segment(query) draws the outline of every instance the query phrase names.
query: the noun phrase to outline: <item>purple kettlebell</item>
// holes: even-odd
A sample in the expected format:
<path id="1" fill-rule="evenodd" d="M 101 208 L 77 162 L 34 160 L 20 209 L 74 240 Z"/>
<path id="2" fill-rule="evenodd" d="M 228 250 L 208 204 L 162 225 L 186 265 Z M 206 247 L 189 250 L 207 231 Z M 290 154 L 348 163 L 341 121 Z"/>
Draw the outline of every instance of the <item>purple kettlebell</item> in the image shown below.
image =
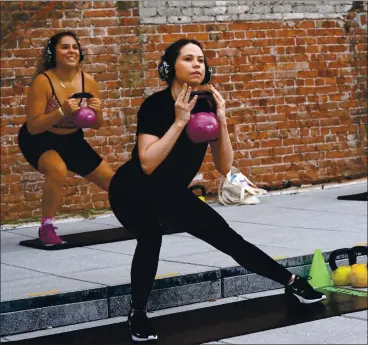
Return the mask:
<path id="1" fill-rule="evenodd" d="M 197 112 L 199 113 L 192 114 L 190 119 L 186 127 L 186 132 L 190 140 L 194 143 L 203 143 L 217 140 L 219 133 L 219 126 L 216 115 L 212 112 Z"/>
<path id="2" fill-rule="evenodd" d="M 93 109 L 92 109 L 88 107 L 81 107 L 75 112 L 74 116 L 74 120 L 76 124 L 79 128 L 90 128 L 95 124 L 96 120 L 96 115 Z"/>
<path id="3" fill-rule="evenodd" d="M 74 114 L 74 120 L 78 128 L 90 128 L 95 124 L 96 120 L 96 115 L 95 111 L 87 106 L 83 106 L 85 107 L 80 107 Z M 71 98 L 86 98 L 88 99 L 93 97 L 93 95 L 89 93 L 85 92 L 81 92 L 81 93 L 74 94 Z"/>
<path id="4" fill-rule="evenodd" d="M 196 91 L 191 93 L 190 100 L 194 98 L 194 96 L 198 96 L 197 102 L 194 108 L 189 121 L 186 127 L 186 133 L 189 139 L 194 143 L 204 143 L 217 140 L 219 133 L 219 125 L 216 114 L 216 106 L 215 102 L 211 93 L 207 91 Z"/>

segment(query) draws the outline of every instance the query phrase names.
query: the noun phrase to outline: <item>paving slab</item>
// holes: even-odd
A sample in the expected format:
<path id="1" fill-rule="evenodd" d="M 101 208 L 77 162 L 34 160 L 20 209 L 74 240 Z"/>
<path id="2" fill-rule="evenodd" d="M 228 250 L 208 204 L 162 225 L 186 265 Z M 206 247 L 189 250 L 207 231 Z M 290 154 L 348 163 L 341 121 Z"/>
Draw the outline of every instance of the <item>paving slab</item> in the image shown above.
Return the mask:
<path id="1" fill-rule="evenodd" d="M 344 317 L 351 318 L 361 319 L 364 320 L 368 320 L 368 312 L 367 310 L 365 311 L 361 311 L 352 313 L 344 314 Z"/>
<path id="2" fill-rule="evenodd" d="M 175 262 L 184 263 L 188 263 L 195 264 L 200 263 L 205 266 L 221 268 L 230 267 L 239 265 L 233 258 L 228 255 L 223 253 L 216 249 L 205 253 L 185 255 L 175 258 L 171 258 L 171 260 L 175 260 Z M 276 258 L 292 257 L 300 255 L 300 251 L 294 250 L 287 247 L 283 248 L 279 246 L 256 245 L 265 252 L 272 257 Z"/>
<path id="3" fill-rule="evenodd" d="M 361 222 L 365 216 L 361 215 L 342 214 L 336 213 L 331 216 L 330 214 L 312 210 L 292 210 L 285 208 L 275 207 L 269 204 L 264 204 L 262 205 L 257 205 L 257 212 L 250 214 L 249 209 L 244 206 L 240 206 L 241 209 L 230 208 L 221 211 L 222 215 L 229 221 L 235 222 L 233 221 L 241 222 L 245 224 L 258 224 L 273 225 L 281 227 L 293 227 L 305 229 L 312 229 L 355 232 L 357 233 L 366 234 L 366 229 L 365 224 Z"/>
<path id="4" fill-rule="evenodd" d="M 362 181 L 362 182 L 352 185 L 347 184 L 345 185 L 341 184 L 341 185 L 328 184 L 324 185 L 324 189 L 313 190 L 313 191 L 313 195 L 317 195 L 318 197 L 325 198 L 331 198 L 335 199 L 339 196 L 349 195 L 363 193 L 363 192 L 367 192 L 367 182 Z M 308 193 L 300 193 L 300 195 L 311 196 L 312 194 Z"/>
<path id="5" fill-rule="evenodd" d="M 296 209 L 305 210 L 309 210 L 321 212 L 325 212 L 328 214 L 332 214 L 337 213 L 341 214 L 364 215 L 366 214 L 365 206 L 364 201 L 347 201 L 343 200 L 331 199 L 327 204 L 325 199 L 317 196 L 309 196 L 303 195 L 297 194 L 299 195 L 283 195 L 279 197 L 280 201 L 277 207 L 280 208 L 286 208 L 292 210 Z"/>
<path id="6" fill-rule="evenodd" d="M 2 258 L 2 262 L 10 265 L 12 264 L 24 268 L 46 273 L 61 275 L 64 273 L 69 273 L 84 272 L 89 270 L 107 268 L 122 265 L 122 264 L 131 262 L 131 256 L 126 254 L 104 252 L 86 248 L 71 248 L 73 249 L 68 249 L 50 252 L 36 249 L 9 253 Z"/>
<path id="7" fill-rule="evenodd" d="M 45 277 L 49 275 L 44 273 L 43 273 L 10 265 L 1 263 L 1 282 L 4 283 L 4 282 L 20 280 L 32 278 L 36 278 Z"/>
<path id="8" fill-rule="evenodd" d="M 33 238 L 32 236 L 22 235 L 7 231 L 1 231 L 1 257 L 5 257 L 6 254 L 11 252 L 15 252 L 24 251 L 24 247 L 20 246 L 19 243 L 20 241 L 29 240 Z"/>
<path id="9" fill-rule="evenodd" d="M 114 227 L 118 227 L 122 226 L 120 222 L 114 217 L 111 217 L 111 215 L 106 216 L 108 215 L 96 218 L 95 218 L 89 222 L 96 224 L 100 224 L 100 228 L 101 226 L 102 225 L 108 225 Z"/>
<path id="10" fill-rule="evenodd" d="M 129 264 L 121 266 L 107 268 L 75 273 L 66 273 L 64 276 L 71 279 L 77 279 L 82 281 L 111 286 L 126 284 L 130 284 L 130 275 L 131 265 Z M 215 270 L 213 268 L 204 266 L 200 264 L 193 265 L 174 262 L 168 262 L 164 260 L 160 260 L 159 262 L 156 279 L 168 278 L 178 276 L 183 276 L 189 274 L 193 274 L 206 272 Z"/>
<path id="11" fill-rule="evenodd" d="M 70 279 L 58 276 L 44 274 L 44 275 L 35 277 L 15 280 L 2 282 L 1 285 L 1 302 L 8 301 L 12 301 L 24 299 L 31 299 L 38 296 L 58 295 L 69 292 L 81 291 L 94 289 L 103 287 L 102 284 L 87 282 L 82 280 Z"/>
<path id="12" fill-rule="evenodd" d="M 213 247 L 206 243 L 193 237 L 188 237 L 172 235 L 163 236 L 161 249 L 160 254 L 160 259 L 164 259 L 172 257 L 176 257 L 189 254 L 190 253 L 200 253 L 209 251 L 213 250 Z M 88 247 L 99 250 L 105 250 L 109 252 L 120 253 L 127 254 L 133 256 L 135 251 L 136 241 L 134 240 L 127 241 L 119 242 L 97 245 Z"/>
<path id="13" fill-rule="evenodd" d="M 349 243 L 345 243 L 347 246 L 359 243 L 367 238 L 365 233 L 359 233 L 355 232 L 338 230 L 334 231 L 329 229 L 313 229 L 312 234 L 310 228 L 302 228 L 294 226 L 284 226 L 260 224 L 252 224 L 240 222 L 229 222 L 232 228 L 240 234 L 243 238 L 252 243 L 256 244 L 271 245 L 273 244 L 282 247 L 288 247 L 292 249 L 302 250 L 301 246 L 307 242 L 313 242 L 314 246 L 318 243 L 328 250 L 332 247 L 340 246 L 339 240 L 345 240 L 349 237 Z M 336 236 L 332 241 L 331 236 Z M 327 247 L 325 244 L 327 239 Z M 307 252 L 310 252 L 309 247 Z"/>

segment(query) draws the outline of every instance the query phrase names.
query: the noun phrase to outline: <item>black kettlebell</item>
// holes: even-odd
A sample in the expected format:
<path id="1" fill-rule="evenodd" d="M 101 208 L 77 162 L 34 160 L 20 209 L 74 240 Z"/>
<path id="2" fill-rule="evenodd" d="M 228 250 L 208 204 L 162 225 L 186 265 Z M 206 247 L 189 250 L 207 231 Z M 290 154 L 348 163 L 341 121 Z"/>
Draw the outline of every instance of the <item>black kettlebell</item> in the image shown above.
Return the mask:
<path id="1" fill-rule="evenodd" d="M 368 254 L 368 247 L 366 246 L 358 245 L 360 246 L 355 246 L 350 249 L 353 257 L 354 255 L 355 261 L 351 267 L 350 282 L 351 286 L 357 288 L 364 288 L 368 287 L 368 270 L 367 263 L 359 263 L 361 264 L 356 263 L 356 257 L 360 255 L 364 255 L 367 256 Z"/>
<path id="2" fill-rule="evenodd" d="M 348 248 L 343 248 L 332 251 L 329 257 L 329 265 L 332 271 L 332 280 L 335 286 L 345 286 L 350 285 L 351 266 L 356 263 L 356 255 Z M 338 267 L 335 260 L 339 257 L 341 259 L 345 258 L 349 258 L 349 266 L 342 266 Z"/>

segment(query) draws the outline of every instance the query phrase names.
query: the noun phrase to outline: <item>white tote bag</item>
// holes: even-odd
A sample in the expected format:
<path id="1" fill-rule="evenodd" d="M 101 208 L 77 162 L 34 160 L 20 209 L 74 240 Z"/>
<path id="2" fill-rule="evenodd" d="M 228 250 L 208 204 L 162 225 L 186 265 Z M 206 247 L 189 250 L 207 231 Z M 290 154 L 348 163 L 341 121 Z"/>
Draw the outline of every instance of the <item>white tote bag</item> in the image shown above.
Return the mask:
<path id="1" fill-rule="evenodd" d="M 222 179 L 219 186 L 218 193 L 219 202 L 224 205 L 250 205 L 259 204 L 260 202 L 259 198 L 256 196 L 268 194 L 266 190 L 259 188 L 255 185 L 245 176 L 241 173 L 239 169 L 232 167 L 230 171 L 227 173 L 226 177 Z"/>

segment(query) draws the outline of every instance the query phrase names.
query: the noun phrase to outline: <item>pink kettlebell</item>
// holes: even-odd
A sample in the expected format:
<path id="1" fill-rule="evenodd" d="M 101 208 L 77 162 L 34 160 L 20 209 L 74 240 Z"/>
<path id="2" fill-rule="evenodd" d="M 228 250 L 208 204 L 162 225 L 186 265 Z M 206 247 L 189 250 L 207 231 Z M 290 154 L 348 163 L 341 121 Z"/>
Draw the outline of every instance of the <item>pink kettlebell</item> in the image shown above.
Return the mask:
<path id="1" fill-rule="evenodd" d="M 96 120 L 96 115 L 95 111 L 87 106 L 83 106 L 85 107 L 80 107 L 74 114 L 74 120 L 78 128 L 90 128 L 95 124 Z M 85 92 L 80 92 L 82 93 L 77 93 L 72 96 L 72 98 L 84 98 L 88 99 L 93 97 L 93 95 L 89 93 Z"/>
<path id="2" fill-rule="evenodd" d="M 213 97 L 211 93 L 206 91 L 196 91 L 191 94 L 190 99 L 192 99 L 195 95 L 199 95 L 198 96 L 197 102 L 194 108 L 189 121 L 186 127 L 186 133 L 189 139 L 194 143 L 204 143 L 217 140 L 219 133 L 219 125 L 216 114 L 216 106 Z"/>
<path id="3" fill-rule="evenodd" d="M 219 126 L 216 115 L 212 112 L 197 112 L 199 113 L 192 114 L 191 118 L 186 127 L 186 132 L 190 140 L 194 143 L 203 143 L 217 140 L 219 132 Z"/>

